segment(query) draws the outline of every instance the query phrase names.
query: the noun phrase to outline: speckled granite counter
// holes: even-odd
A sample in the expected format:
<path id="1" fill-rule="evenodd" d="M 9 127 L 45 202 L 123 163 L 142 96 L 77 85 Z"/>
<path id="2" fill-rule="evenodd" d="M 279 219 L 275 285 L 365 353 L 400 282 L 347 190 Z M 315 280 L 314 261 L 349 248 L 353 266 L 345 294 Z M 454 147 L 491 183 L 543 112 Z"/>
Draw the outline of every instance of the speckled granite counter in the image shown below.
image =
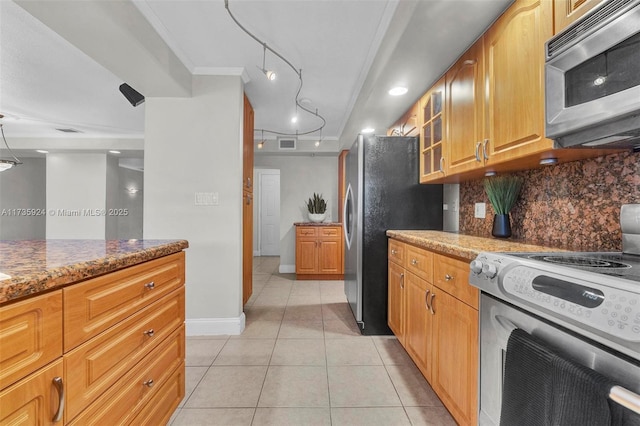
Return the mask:
<path id="1" fill-rule="evenodd" d="M 560 251 L 560 249 L 528 244 L 511 240 L 505 240 L 438 231 L 428 231 L 424 230 L 414 231 L 387 230 L 388 236 L 407 243 L 430 250 L 472 261 L 481 251 L 500 252 L 533 252 Z"/>
<path id="2" fill-rule="evenodd" d="M 10 275 L 9 279 L 0 275 L 0 304 L 83 280 L 174 253 L 180 252 L 188 247 L 188 242 L 183 240 L 31 240 L 29 241 L 0 241 L 0 273 Z"/>
<path id="3" fill-rule="evenodd" d="M 293 224 L 295 225 L 293 226 L 342 226 L 342 223 L 338 222 L 297 222 Z"/>

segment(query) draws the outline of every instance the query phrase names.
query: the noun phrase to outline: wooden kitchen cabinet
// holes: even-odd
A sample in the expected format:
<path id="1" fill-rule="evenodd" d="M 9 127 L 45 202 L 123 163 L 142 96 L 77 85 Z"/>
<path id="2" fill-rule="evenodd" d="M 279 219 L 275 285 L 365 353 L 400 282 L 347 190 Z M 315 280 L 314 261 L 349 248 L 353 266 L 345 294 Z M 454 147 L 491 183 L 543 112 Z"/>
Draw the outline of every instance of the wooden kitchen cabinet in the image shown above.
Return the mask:
<path id="1" fill-rule="evenodd" d="M 446 95 L 445 86 L 445 79 L 441 78 L 419 101 L 420 127 L 420 182 L 423 183 L 429 182 L 433 178 L 441 178 L 445 172 L 444 165 L 445 158 L 444 155 L 444 146 L 446 137 L 445 116 L 445 99 Z"/>
<path id="2" fill-rule="evenodd" d="M 54 380 L 62 380 L 63 374 L 63 362 L 60 357 L 57 361 L 53 362 L 0 392 L 0 425 L 62 425 L 62 415 L 64 406 L 61 392 L 54 383 Z"/>
<path id="3" fill-rule="evenodd" d="M 515 158 L 521 158 L 553 149 L 553 142 L 544 137 L 545 124 L 544 109 L 544 72 L 545 59 L 544 44 L 553 35 L 552 2 L 545 0 L 518 0 L 496 21 L 484 35 L 484 45 L 486 84 L 486 102 L 487 142 L 482 145 L 482 153 L 487 165 L 499 164 Z"/>
<path id="4" fill-rule="evenodd" d="M 434 296 L 431 302 L 434 309 L 432 335 L 432 363 L 431 384 L 437 394 L 458 423 L 462 425 L 477 425 L 478 353 L 478 311 L 440 289 L 436 287 L 433 290 Z"/>
<path id="5" fill-rule="evenodd" d="M 342 228 L 339 224 L 331 225 L 296 225 L 296 273 L 299 279 L 343 279 L 344 269 L 342 233 Z"/>
<path id="6" fill-rule="evenodd" d="M 0 334 L 3 340 L 0 349 L 0 424 L 79 424 L 129 424 L 137 416 L 160 421 L 140 424 L 160 424 L 168 420 L 184 396 L 185 326 L 184 252 L 179 252 L 122 269 L 45 294 L 0 307 Z M 59 420 L 52 420 L 59 413 Z"/>
<path id="7" fill-rule="evenodd" d="M 419 102 L 414 105 L 388 129 L 387 134 L 389 136 L 417 136 L 420 134 L 419 121 L 419 114 L 420 106 Z"/>
<path id="8" fill-rule="evenodd" d="M 404 342 L 404 346 L 411 357 L 426 379 L 431 383 L 432 371 L 432 330 L 434 318 L 429 308 L 430 299 L 432 295 L 433 286 L 425 280 L 418 277 L 408 272 L 405 286 L 406 304 L 406 320 Z"/>
<path id="9" fill-rule="evenodd" d="M 554 0 L 553 4 L 554 12 L 554 34 L 559 33 L 572 23 L 584 15 L 598 5 L 604 2 L 604 0 Z"/>
<path id="10" fill-rule="evenodd" d="M 244 97 L 243 122 L 243 180 L 242 184 L 243 190 L 242 229 L 243 233 L 242 246 L 242 259 L 243 271 L 242 275 L 243 287 L 243 305 L 247 302 L 252 293 L 253 251 L 253 208 L 254 202 L 253 195 L 254 151 L 254 111 L 250 102 L 245 93 Z"/>
<path id="11" fill-rule="evenodd" d="M 469 267 L 467 262 L 392 239 L 390 239 L 388 256 L 389 264 L 389 325 L 416 365 L 458 423 L 462 425 L 475 425 L 477 421 L 478 353 L 478 290 L 468 284 Z M 402 258 L 405 264 L 399 263 Z"/>
<path id="12" fill-rule="evenodd" d="M 485 139 L 484 114 L 484 47 L 482 37 L 458 59 L 458 61 L 446 72 L 446 111 L 447 137 L 445 147 L 445 171 L 447 175 L 460 173 L 484 166 L 484 158 L 481 151 Z"/>

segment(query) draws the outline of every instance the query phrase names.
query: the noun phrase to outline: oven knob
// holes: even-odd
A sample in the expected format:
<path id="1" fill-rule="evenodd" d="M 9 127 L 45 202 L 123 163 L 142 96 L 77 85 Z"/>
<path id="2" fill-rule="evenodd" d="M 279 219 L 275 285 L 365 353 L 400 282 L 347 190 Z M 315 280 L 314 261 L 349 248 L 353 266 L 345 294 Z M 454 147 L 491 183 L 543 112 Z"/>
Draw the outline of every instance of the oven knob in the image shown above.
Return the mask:
<path id="1" fill-rule="evenodd" d="M 494 278 L 497 274 L 497 269 L 495 265 L 491 264 L 484 264 L 482 268 L 482 270 L 483 274 L 489 278 Z"/>
<path id="2" fill-rule="evenodd" d="M 471 273 L 472 272 L 475 274 L 479 274 L 482 272 L 483 268 L 483 262 L 479 260 L 473 260 L 470 264 Z"/>

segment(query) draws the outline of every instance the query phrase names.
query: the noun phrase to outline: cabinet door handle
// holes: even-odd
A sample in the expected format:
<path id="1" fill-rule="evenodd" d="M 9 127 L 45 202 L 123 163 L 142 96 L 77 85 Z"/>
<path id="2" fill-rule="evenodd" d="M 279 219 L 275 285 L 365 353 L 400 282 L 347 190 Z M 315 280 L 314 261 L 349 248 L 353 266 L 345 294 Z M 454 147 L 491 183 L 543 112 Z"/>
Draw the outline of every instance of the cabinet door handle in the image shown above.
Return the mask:
<path id="1" fill-rule="evenodd" d="M 143 385 L 148 387 L 150 388 L 154 386 L 154 380 L 152 379 L 150 379 L 148 380 L 144 382 L 143 381 Z"/>
<path id="2" fill-rule="evenodd" d="M 415 265 L 414 266 L 418 264 L 418 261 L 416 259 L 412 259 L 411 261 L 411 265 Z"/>
<path id="3" fill-rule="evenodd" d="M 154 329 L 151 329 L 144 331 L 143 334 L 149 337 L 152 337 L 156 334 L 155 333 Z"/>
<path id="4" fill-rule="evenodd" d="M 431 311 L 431 308 L 429 304 L 429 300 L 428 296 L 430 292 L 431 291 L 427 289 L 426 291 L 425 289 L 425 305 L 427 310 L 430 311 Z"/>
<path id="5" fill-rule="evenodd" d="M 65 392 L 63 380 L 61 377 L 55 377 L 52 381 L 58 393 L 59 399 L 58 405 L 58 409 L 54 416 L 52 420 L 54 422 L 58 422 L 62 420 L 64 410 L 65 400 Z"/>
<path id="6" fill-rule="evenodd" d="M 489 139 L 485 139 L 483 143 L 483 149 L 482 147 L 483 155 L 484 159 L 487 160 L 489 159 L 489 154 L 488 156 L 487 148 L 489 141 Z"/>
<path id="7" fill-rule="evenodd" d="M 150 290 L 154 289 L 155 287 L 155 282 L 151 281 L 151 282 L 144 284 L 144 287 Z"/>
<path id="8" fill-rule="evenodd" d="M 433 303 L 435 297 L 435 293 L 431 293 L 431 296 L 429 306 L 430 311 L 432 315 L 435 315 L 435 311 Z"/>
<path id="9" fill-rule="evenodd" d="M 454 278 L 451 275 L 447 274 L 445 274 L 445 281 L 450 281 Z"/>
<path id="10" fill-rule="evenodd" d="M 401 273 L 400 276 L 400 285 L 401 289 L 404 289 L 404 280 L 405 276 L 404 273 Z"/>
<path id="11" fill-rule="evenodd" d="M 480 141 L 476 143 L 475 152 L 475 157 L 477 162 L 481 162 L 482 160 L 480 156 L 480 148 L 482 144 L 482 142 Z"/>
<path id="12" fill-rule="evenodd" d="M 439 171 L 443 173 L 444 173 L 444 157 L 442 157 L 440 158 L 440 162 L 439 166 L 440 170 Z"/>

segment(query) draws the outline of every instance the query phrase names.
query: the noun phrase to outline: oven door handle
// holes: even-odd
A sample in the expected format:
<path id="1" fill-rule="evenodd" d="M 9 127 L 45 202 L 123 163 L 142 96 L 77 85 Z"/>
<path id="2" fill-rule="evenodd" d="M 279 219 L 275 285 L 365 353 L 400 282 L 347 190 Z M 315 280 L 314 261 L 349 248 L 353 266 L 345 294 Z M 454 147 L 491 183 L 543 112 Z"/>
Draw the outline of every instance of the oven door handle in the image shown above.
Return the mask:
<path id="1" fill-rule="evenodd" d="M 508 336 L 515 330 L 515 329 L 520 328 L 516 325 L 510 320 L 501 315 L 496 315 L 494 318 L 496 322 L 500 325 L 503 330 L 506 331 Z"/>
<path id="2" fill-rule="evenodd" d="M 630 410 L 637 414 L 640 414 L 640 395 L 639 395 L 620 386 L 613 386 L 610 391 L 609 398 L 617 403 Z"/>

